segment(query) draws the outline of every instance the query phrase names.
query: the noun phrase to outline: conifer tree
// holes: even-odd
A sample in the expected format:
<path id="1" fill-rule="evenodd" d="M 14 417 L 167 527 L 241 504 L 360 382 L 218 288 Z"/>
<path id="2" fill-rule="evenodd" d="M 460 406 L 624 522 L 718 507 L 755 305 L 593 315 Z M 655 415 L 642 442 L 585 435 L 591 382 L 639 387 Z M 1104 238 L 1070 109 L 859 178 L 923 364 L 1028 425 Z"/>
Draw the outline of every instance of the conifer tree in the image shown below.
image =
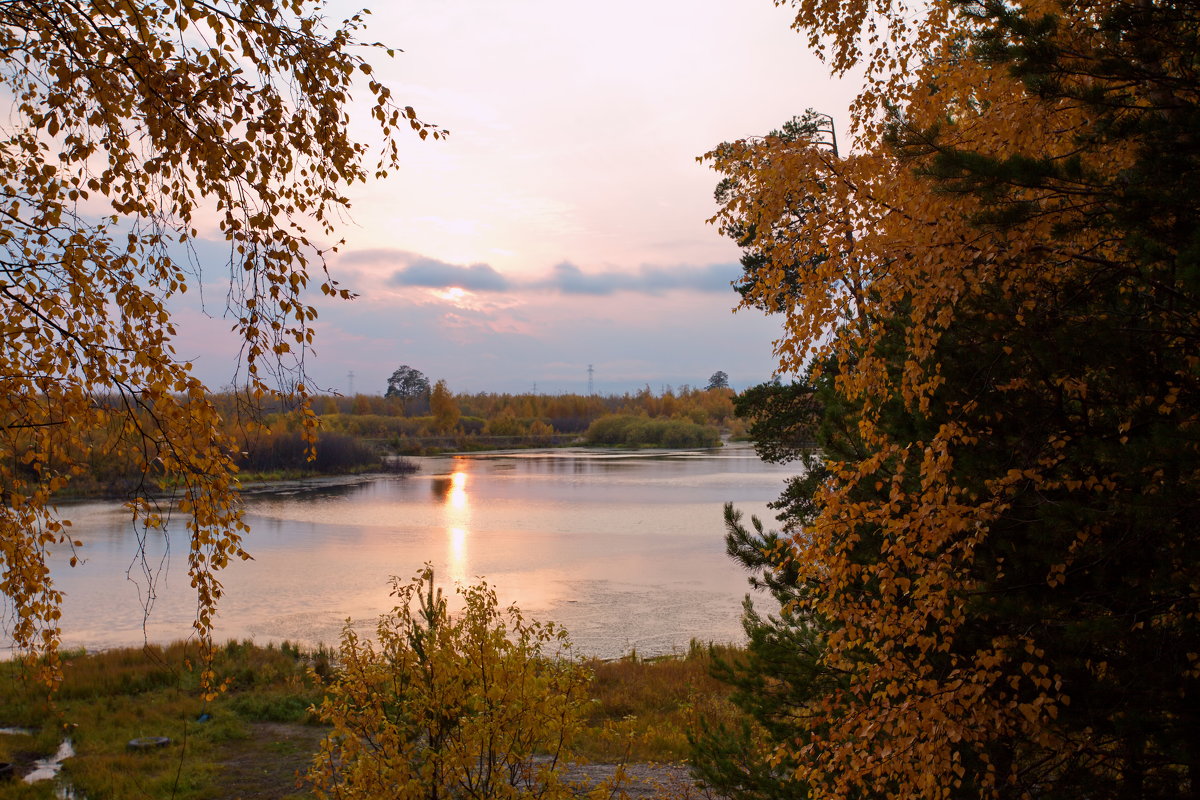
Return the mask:
<path id="1" fill-rule="evenodd" d="M 842 160 L 802 142 L 758 140 L 722 146 L 712 156 L 734 185 L 720 222 L 760 259 L 745 294 L 748 303 L 785 314 L 789 333 L 777 346 L 784 369 L 796 369 L 814 354 L 847 415 L 857 450 L 825 454 L 826 476 L 784 529 L 797 589 L 788 613 L 825 631 L 814 665 L 839 676 L 838 684 L 815 686 L 787 735 L 768 737 L 768 759 L 813 797 L 1197 797 L 1200 793 L 1197 528 L 1200 492 L 1200 301 L 1196 27 L 1191 6 L 1134 2 L 933 3 L 916 19 L 894 6 L 846 0 L 833 4 L 797 3 L 797 22 L 841 69 L 863 67 L 868 81 L 856 105 L 861 148 Z M 819 186 L 822 202 L 797 215 L 795 198 Z"/>

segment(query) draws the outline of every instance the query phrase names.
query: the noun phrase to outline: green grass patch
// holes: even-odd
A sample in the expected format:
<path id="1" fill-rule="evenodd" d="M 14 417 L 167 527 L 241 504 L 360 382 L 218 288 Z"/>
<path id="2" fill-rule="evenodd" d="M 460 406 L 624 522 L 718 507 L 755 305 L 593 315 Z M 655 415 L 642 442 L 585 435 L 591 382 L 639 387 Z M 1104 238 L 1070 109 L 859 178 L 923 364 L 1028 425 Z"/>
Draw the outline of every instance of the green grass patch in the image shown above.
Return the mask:
<path id="1" fill-rule="evenodd" d="M 62 775 L 84 796 L 92 800 L 111 798 L 211 798 L 219 795 L 220 764 L 253 734 L 254 722 L 305 722 L 308 707 L 320 697 L 321 689 L 308 673 L 310 666 L 327 658 L 327 654 L 307 654 L 287 646 L 280 648 L 231 643 L 217 650 L 212 663 L 224 691 L 208 702 L 200 690 L 201 658 L 197 646 L 181 644 L 109 651 L 96 654 L 68 653 L 64 659 L 64 682 L 54 697 L 32 679 L 32 670 L 20 661 L 0 663 L 0 727 L 19 726 L 37 730 L 33 737 L 0 736 L 1 760 L 12 761 L 25 773 L 34 759 L 52 755 L 65 736 L 72 740 L 77 756 L 66 761 Z M 18 780 L 0 784 L 0 799 L 53 796 L 55 786 L 49 781 L 29 786 Z M 144 750 L 130 750 L 129 741 L 146 737 L 169 737 L 169 746 Z"/>
<path id="2" fill-rule="evenodd" d="M 303 771 L 323 732 L 307 711 L 323 694 L 321 677 L 313 678 L 309 670 L 328 676 L 332 670 L 329 652 L 306 653 L 288 645 L 260 647 L 246 642 L 230 642 L 217 650 L 212 663 L 224 691 L 206 703 L 199 688 L 201 663 L 197 647 L 183 644 L 64 655 L 64 682 L 53 699 L 32 678 L 32 670 L 18 661 L 0 663 L 0 727 L 24 727 L 35 731 L 29 735 L 0 737 L 0 761 L 13 761 L 23 773 L 37 759 L 53 754 L 64 737 L 71 737 L 78 755 L 67 761 L 62 775 L 88 800 L 159 798 L 198 800 L 229 796 L 310 797 L 295 785 L 295 771 Z M 635 655 L 611 662 L 591 662 L 593 709 L 571 749 L 584 759 L 603 762 L 682 761 L 688 757 L 687 731 L 695 728 L 699 714 L 730 721 L 738 715 L 727 699 L 729 689 L 710 677 L 711 649 L 694 645 L 686 656 L 642 660 Z M 26 786 L 20 780 L 0 783 L 0 800 L 53 799 L 55 787 L 51 781 Z M 130 751 L 131 738 L 169 736 L 169 746 L 143 751 Z"/>

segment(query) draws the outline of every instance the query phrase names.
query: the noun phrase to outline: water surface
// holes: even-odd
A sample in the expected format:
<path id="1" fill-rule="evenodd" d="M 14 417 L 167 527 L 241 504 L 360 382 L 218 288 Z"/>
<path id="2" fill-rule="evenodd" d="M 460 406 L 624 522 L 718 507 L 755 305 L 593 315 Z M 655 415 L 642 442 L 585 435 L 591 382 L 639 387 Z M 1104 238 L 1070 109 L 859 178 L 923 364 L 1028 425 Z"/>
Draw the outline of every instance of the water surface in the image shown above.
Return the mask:
<path id="1" fill-rule="evenodd" d="M 381 476 L 353 484 L 248 493 L 245 506 L 252 531 L 244 544 L 255 560 L 233 565 L 221 574 L 226 593 L 220 602 L 217 637 L 335 644 L 347 617 L 363 630 L 391 606 L 389 578 L 408 578 L 430 561 L 440 582 L 448 586 L 486 576 L 504 604 L 516 602 L 528 616 L 564 623 L 581 653 L 611 658 L 634 649 L 653 655 L 685 649 L 689 641 L 739 641 L 741 602 L 747 590 L 744 572 L 724 554 L 721 504 L 731 500 L 749 513 L 768 514 L 764 504 L 778 496 L 790 468 L 762 464 L 749 447 L 734 445 L 715 450 L 614 452 L 573 449 L 419 459 L 422 471 L 410 476 Z M 181 522 L 145 541 L 145 560 L 137 555 L 138 537 L 118 503 L 88 503 L 62 507 L 84 545 L 80 567 L 67 567 L 68 553 L 55 554 L 54 579 L 67 594 L 62 623 L 66 645 L 99 648 L 181 638 L 188 634 L 196 605 L 186 577 L 186 532 Z"/>

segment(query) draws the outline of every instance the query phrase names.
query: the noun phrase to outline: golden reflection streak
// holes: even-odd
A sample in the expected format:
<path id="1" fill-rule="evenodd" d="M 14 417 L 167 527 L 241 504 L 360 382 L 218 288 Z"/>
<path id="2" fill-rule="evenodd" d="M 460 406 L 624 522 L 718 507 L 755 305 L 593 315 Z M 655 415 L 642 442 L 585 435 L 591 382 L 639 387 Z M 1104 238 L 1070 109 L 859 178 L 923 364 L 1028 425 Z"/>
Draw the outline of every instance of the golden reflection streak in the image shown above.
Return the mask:
<path id="1" fill-rule="evenodd" d="M 452 474 L 451 479 L 451 487 L 447 497 L 447 504 L 452 508 L 456 510 L 467 510 L 468 500 L 465 488 L 467 477 L 467 473 L 459 471 Z"/>
<path id="2" fill-rule="evenodd" d="M 460 470 L 451 475 L 450 489 L 446 496 L 444 515 L 447 527 L 447 565 L 450 579 L 456 583 L 466 583 L 468 574 L 468 538 L 470 527 L 470 510 L 469 499 L 466 489 L 468 474 Z"/>

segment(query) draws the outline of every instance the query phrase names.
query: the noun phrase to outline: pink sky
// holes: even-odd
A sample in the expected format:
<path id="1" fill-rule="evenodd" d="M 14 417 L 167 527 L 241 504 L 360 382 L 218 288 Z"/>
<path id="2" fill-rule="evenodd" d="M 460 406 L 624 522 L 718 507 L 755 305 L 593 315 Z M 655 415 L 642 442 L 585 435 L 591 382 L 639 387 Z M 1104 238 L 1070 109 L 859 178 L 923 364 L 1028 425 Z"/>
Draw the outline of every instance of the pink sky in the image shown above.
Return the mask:
<path id="1" fill-rule="evenodd" d="M 376 58 L 376 76 L 392 87 L 399 102 L 452 131 L 447 141 L 403 142 L 404 169 L 387 180 L 351 188 L 352 218 L 339 233 L 347 242 L 333 264 L 336 276 L 361 296 L 351 304 L 321 304 L 316 353 L 306 366 L 319 385 L 346 393 L 352 371 L 355 391 L 379 393 L 398 364 L 409 364 L 460 391 L 569 391 L 586 388 L 588 364 L 593 364 L 599 391 L 704 383 L 715 370 L 725 370 L 737 388 L 769 378 L 775 365 L 770 346 L 779 324 L 751 310 L 730 314 L 738 298 L 727 283 L 737 275 L 738 249 L 708 224 L 717 175 L 695 159 L 723 140 L 763 133 L 810 106 L 835 115 L 844 130 L 850 85 L 833 81 L 789 26 L 790 14 L 765 0 L 616 0 L 601 5 L 535 0 L 509 2 L 393 0 L 377 3 L 364 38 L 404 49 L 394 59 Z M 198 341 L 193 348 L 197 372 L 212 385 L 223 385 L 232 374 L 227 357 Z M 338 0 L 328 15 L 342 17 L 356 7 Z M 355 130 L 372 135 L 364 112 Z"/>

